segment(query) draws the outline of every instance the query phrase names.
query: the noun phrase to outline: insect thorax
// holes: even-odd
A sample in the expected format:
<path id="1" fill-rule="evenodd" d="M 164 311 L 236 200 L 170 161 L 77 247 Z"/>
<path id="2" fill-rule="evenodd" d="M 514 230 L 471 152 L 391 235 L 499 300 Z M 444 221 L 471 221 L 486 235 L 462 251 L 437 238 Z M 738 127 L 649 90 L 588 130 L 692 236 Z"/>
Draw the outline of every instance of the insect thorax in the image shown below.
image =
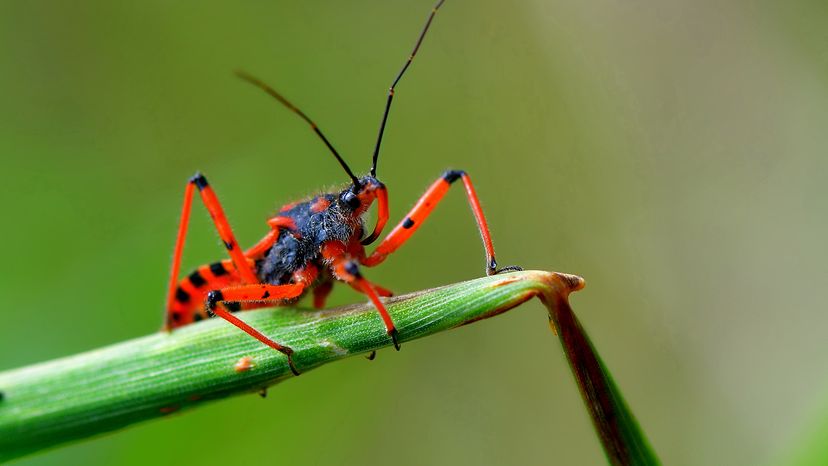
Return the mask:
<path id="1" fill-rule="evenodd" d="M 298 231 L 294 232 L 283 230 L 278 239 L 261 260 L 256 262 L 257 274 L 263 283 L 280 284 L 289 283 L 294 272 L 311 263 L 323 268 L 324 264 L 321 255 L 321 246 L 328 241 L 341 241 L 347 244 L 355 234 L 361 234 L 363 227 L 362 217 L 356 217 L 339 202 L 336 194 L 324 194 L 302 203 L 298 204 L 280 215 L 292 218 Z"/>

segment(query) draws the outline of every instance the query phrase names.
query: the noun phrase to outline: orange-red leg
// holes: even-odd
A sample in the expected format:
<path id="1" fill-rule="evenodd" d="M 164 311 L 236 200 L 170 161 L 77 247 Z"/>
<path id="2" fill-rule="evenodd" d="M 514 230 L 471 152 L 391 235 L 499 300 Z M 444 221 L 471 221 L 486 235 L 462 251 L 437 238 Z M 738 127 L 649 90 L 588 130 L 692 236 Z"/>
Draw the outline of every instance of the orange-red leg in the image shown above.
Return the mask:
<path id="1" fill-rule="evenodd" d="M 276 285 L 257 284 L 230 287 L 211 291 L 207 297 L 206 307 L 208 312 L 224 319 L 271 348 L 281 352 L 287 356 L 290 369 L 296 375 L 300 375 L 292 360 L 293 350 L 272 340 L 231 313 L 228 309 L 231 303 L 259 302 L 276 304 L 285 300 L 292 299 L 300 296 L 307 286 L 302 284 Z"/>
<path id="2" fill-rule="evenodd" d="M 333 281 L 328 279 L 328 280 L 323 281 L 315 287 L 313 291 L 314 299 L 314 307 L 317 309 L 324 309 L 326 300 L 333 288 Z M 386 297 L 393 296 L 392 292 L 384 288 L 378 286 L 374 284 L 374 288 L 376 288 L 377 292 L 380 296 Z M 367 357 L 367 359 L 372 360 L 376 358 L 376 351 L 371 351 Z M 353 281 L 349 285 L 356 290 L 362 293 L 362 289 L 357 286 Z"/>
<path id="3" fill-rule="evenodd" d="M 379 296 L 384 297 L 389 297 L 393 296 L 393 292 L 372 282 L 368 283 L 376 292 Z M 360 287 L 356 280 L 349 283 L 352 288 L 361 293 L 365 294 L 364 289 Z M 376 351 L 374 350 L 369 353 L 366 357 L 369 360 L 374 360 L 376 356 Z M 394 340 L 396 350 L 401 349 L 398 343 Z"/>
<path id="4" fill-rule="evenodd" d="M 376 291 L 379 296 L 384 297 L 390 297 L 395 296 L 393 292 L 371 281 L 372 288 Z M 362 293 L 362 289 L 354 281 L 348 284 L 355 290 Z"/>
<path id="5" fill-rule="evenodd" d="M 469 176 L 464 171 L 448 171 L 431 185 L 405 218 L 397 225 L 370 255 L 361 259 L 363 265 L 371 267 L 383 262 L 387 256 L 403 245 L 420 226 L 431 213 L 455 181 L 462 180 L 468 200 L 477 224 L 482 240 L 486 255 L 486 275 L 492 275 L 499 272 L 489 229 L 478 198 Z M 502 270 L 508 270 L 519 269 L 515 267 L 507 267 Z"/>
<path id="6" fill-rule="evenodd" d="M 367 295 L 378 311 L 386 327 L 387 333 L 391 338 L 396 349 L 399 350 L 400 346 L 398 342 L 398 332 L 392 319 L 385 306 L 379 298 L 379 294 L 373 284 L 363 277 L 356 262 L 351 260 L 345 256 L 340 256 L 334 260 L 334 269 L 338 277 L 362 293 Z"/>
<path id="7" fill-rule="evenodd" d="M 243 283 L 257 283 L 258 279 L 247 259 L 237 243 L 225 214 L 214 192 L 203 175 L 196 173 L 188 182 L 185 190 L 184 199 L 171 269 L 167 301 L 167 310 L 164 329 L 172 328 L 171 315 L 175 299 L 181 260 L 190 216 L 194 190 L 198 188 L 200 196 L 210 215 Z"/>

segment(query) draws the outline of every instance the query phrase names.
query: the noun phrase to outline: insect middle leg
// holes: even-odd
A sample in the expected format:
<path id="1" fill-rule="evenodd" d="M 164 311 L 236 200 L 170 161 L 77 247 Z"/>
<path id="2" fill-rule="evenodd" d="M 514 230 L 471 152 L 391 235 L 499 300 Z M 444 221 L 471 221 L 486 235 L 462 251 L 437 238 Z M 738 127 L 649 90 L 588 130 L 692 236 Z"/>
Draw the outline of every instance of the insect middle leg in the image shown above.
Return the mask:
<path id="1" fill-rule="evenodd" d="M 452 170 L 446 172 L 428 188 L 408 214 L 388 235 L 369 256 L 361 258 L 361 264 L 370 267 L 380 264 L 390 254 L 395 251 L 406 242 L 432 212 L 435 207 L 442 199 L 452 184 L 459 179 L 463 182 L 467 198 L 471 208 L 481 236 L 486 255 L 486 274 L 490 275 L 509 270 L 522 270 L 518 267 L 511 266 L 498 269 L 493 245 L 489 229 L 478 198 L 470 178 L 464 171 Z M 384 222 L 385 218 L 378 221 Z"/>
<path id="2" fill-rule="evenodd" d="M 300 375 L 292 360 L 293 349 L 278 343 L 269 338 L 231 313 L 232 306 L 242 303 L 275 304 L 298 297 L 304 292 L 306 285 L 302 283 L 282 285 L 271 285 L 261 284 L 234 286 L 208 292 L 205 306 L 208 313 L 222 318 L 266 345 L 286 355 L 290 369 L 296 375 Z"/>

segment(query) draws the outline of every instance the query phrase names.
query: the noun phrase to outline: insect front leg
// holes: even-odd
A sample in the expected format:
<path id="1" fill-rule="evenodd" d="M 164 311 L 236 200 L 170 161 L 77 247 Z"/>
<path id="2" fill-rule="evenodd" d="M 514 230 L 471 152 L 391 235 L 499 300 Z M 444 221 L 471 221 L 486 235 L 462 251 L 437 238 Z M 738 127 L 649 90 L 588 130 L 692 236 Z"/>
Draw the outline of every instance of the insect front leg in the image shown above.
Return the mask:
<path id="1" fill-rule="evenodd" d="M 378 311 L 384 323 L 387 333 L 391 338 L 396 350 L 400 351 L 400 345 L 398 341 L 398 332 L 394 323 L 385 306 L 380 299 L 380 296 L 375 285 L 363 277 L 356 261 L 347 256 L 342 255 L 334 259 L 332 265 L 337 277 L 344 281 L 362 293 L 368 296 Z"/>
<path id="2" fill-rule="evenodd" d="M 381 286 L 376 283 L 372 282 L 371 284 L 373 288 L 379 296 L 384 297 L 390 297 L 395 296 L 393 292 Z M 350 287 L 359 292 L 363 292 L 355 282 L 351 282 L 349 285 Z"/>
<path id="3" fill-rule="evenodd" d="M 361 259 L 363 265 L 371 267 L 383 262 L 388 255 L 395 251 L 406 242 L 432 212 L 454 182 L 462 179 L 467 198 L 479 230 L 486 255 L 486 275 L 493 275 L 502 271 L 515 270 L 521 270 L 521 267 L 511 266 L 498 269 L 493 245 L 489 229 L 478 198 L 470 178 L 464 171 L 452 170 L 446 172 L 430 186 L 409 213 L 388 235 L 370 255 Z"/>
<path id="4" fill-rule="evenodd" d="M 328 298 L 333 288 L 333 281 L 327 278 L 315 286 L 313 290 L 313 305 L 315 309 L 324 309 Z M 390 297 L 394 295 L 393 292 L 372 282 L 373 286 L 379 296 L 384 297 Z M 357 291 L 362 292 L 362 290 L 353 282 L 348 285 Z"/>

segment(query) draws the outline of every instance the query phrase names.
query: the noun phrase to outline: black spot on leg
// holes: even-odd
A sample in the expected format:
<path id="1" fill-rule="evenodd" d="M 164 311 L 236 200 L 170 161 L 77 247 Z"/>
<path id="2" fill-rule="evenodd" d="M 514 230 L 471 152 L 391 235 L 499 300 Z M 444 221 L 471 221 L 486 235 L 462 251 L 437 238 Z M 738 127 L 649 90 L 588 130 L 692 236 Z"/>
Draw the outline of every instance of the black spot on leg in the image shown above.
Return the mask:
<path id="1" fill-rule="evenodd" d="M 236 312 L 241 310 L 241 303 L 239 302 L 227 302 L 224 304 L 228 311 L 231 312 Z"/>
<path id="2" fill-rule="evenodd" d="M 410 217 L 406 217 L 402 224 L 403 228 L 408 229 L 412 228 L 413 227 L 415 223 Z"/>
<path id="3" fill-rule="evenodd" d="M 270 297 L 270 295 L 269 291 L 265 291 L 261 298 L 262 300 L 266 299 Z"/>
<path id="4" fill-rule="evenodd" d="M 224 241 L 224 244 L 227 250 L 230 251 L 234 249 L 235 243 L 232 241 Z"/>
<path id="5" fill-rule="evenodd" d="M 182 303 L 186 303 L 190 301 L 191 298 L 189 294 L 180 287 L 177 287 L 175 293 L 175 300 Z"/>
<path id="6" fill-rule="evenodd" d="M 171 315 L 171 319 L 174 323 L 178 323 L 181 321 L 182 315 L 178 312 L 173 312 Z"/>
<path id="7" fill-rule="evenodd" d="M 208 183 L 205 177 L 199 172 L 198 172 L 190 179 L 190 183 L 191 182 L 197 186 L 200 191 L 207 187 Z"/>
<path id="8" fill-rule="evenodd" d="M 226 275 L 228 272 L 224 267 L 222 263 L 221 262 L 217 262 L 212 264 L 211 265 L 210 263 L 209 268 L 212 274 L 217 277 L 220 276 Z"/>
<path id="9" fill-rule="evenodd" d="M 198 288 L 204 286 L 206 283 L 206 281 L 200 273 L 196 270 L 189 275 L 188 278 L 192 285 Z"/>

